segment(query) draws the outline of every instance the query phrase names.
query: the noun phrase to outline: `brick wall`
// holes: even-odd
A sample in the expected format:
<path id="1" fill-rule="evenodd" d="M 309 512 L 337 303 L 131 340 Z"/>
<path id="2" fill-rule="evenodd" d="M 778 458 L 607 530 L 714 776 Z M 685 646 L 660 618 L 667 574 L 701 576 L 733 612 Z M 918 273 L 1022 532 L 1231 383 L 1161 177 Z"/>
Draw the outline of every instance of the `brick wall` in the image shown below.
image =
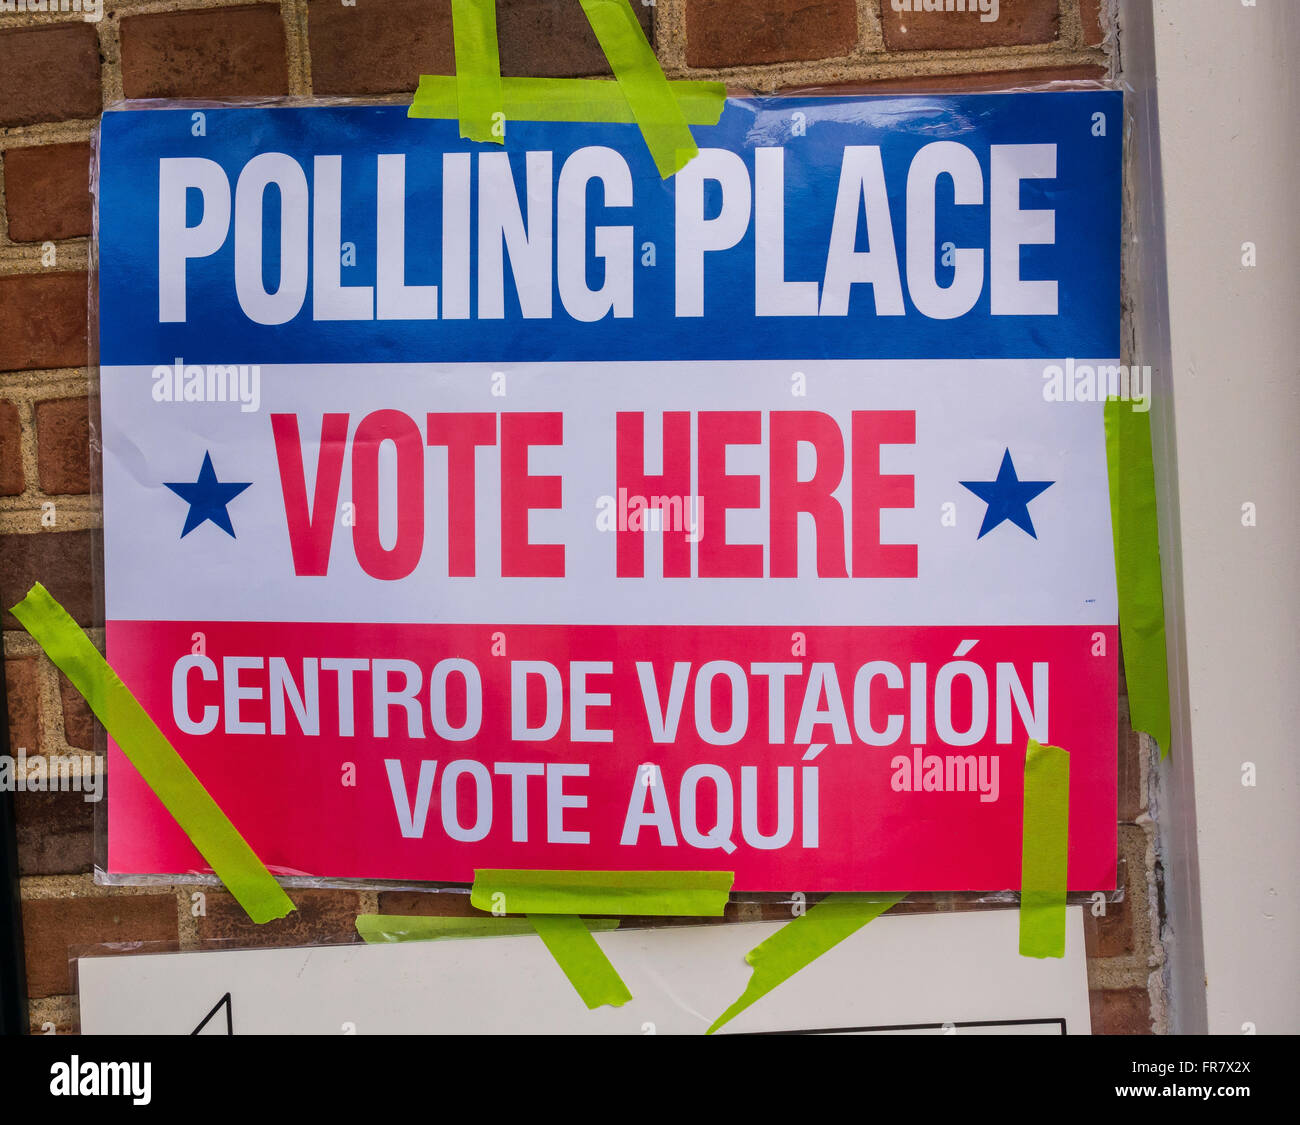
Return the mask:
<path id="1" fill-rule="evenodd" d="M 125 97 L 207 97 L 291 94 L 409 96 L 420 73 L 454 72 L 448 0 L 282 0 L 257 3 L 198 0 L 105 0 L 100 22 L 40 14 L 0 15 L 0 606 L 12 605 L 39 578 L 96 637 L 92 556 L 100 514 L 92 492 L 93 372 L 87 369 L 87 268 L 92 219 L 88 189 L 89 138 L 101 107 Z M 999 20 L 986 24 L 968 15 L 895 12 L 888 0 L 633 0 L 669 75 L 725 79 L 733 88 L 764 91 L 836 85 L 871 90 L 987 86 L 1107 75 L 1113 54 L 1108 0 L 1001 0 Z M 465 897 L 346 891 L 293 892 L 299 911 L 280 923 L 254 928 L 225 893 L 209 889 L 200 913 L 191 887 L 102 888 L 93 883 L 93 812 L 78 793 L 16 795 L 32 1029 L 76 1030 L 68 950 L 106 942 L 153 943 L 154 948 L 194 948 L 212 940 L 260 944 L 355 940 L 351 922 L 358 910 L 459 912 Z M 1145 796 L 1148 745 L 1128 729 L 1126 704 L 1121 700 L 1119 837 L 1125 895 L 1087 925 L 1094 1030 L 1143 1033 L 1163 1026 L 1153 847 Z M 95 722 L 83 702 L 8 614 L 1 619 L 12 745 L 45 754 L 94 749 Z M 502 68 L 509 75 L 576 76 L 606 73 L 604 60 L 576 0 L 497 0 Z M 934 894 L 912 908 L 950 910 L 971 906 L 962 896 Z M 785 908 L 732 905 L 731 918 L 786 917 Z"/>

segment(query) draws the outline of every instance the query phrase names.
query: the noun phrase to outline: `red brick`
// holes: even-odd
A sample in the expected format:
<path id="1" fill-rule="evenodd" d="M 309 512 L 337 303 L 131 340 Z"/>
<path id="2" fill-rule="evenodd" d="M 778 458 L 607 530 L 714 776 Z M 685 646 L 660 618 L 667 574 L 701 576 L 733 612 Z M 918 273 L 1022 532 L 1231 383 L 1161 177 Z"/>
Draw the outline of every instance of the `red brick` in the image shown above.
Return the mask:
<path id="1" fill-rule="evenodd" d="M 197 919 L 199 938 L 204 941 L 221 941 L 229 943 L 232 948 L 324 944 L 347 944 L 361 942 L 354 925 L 360 908 L 357 892 L 341 890 L 303 890 L 294 888 L 287 891 L 298 909 L 284 918 L 260 925 L 253 923 L 239 904 L 227 893 L 215 890 L 206 892 L 206 915 Z"/>
<path id="2" fill-rule="evenodd" d="M 469 895 L 458 891 L 432 892 L 390 891 L 379 894 L 378 913 L 399 916 L 484 917 L 485 913 L 471 906 Z M 620 915 L 624 928 L 654 928 L 681 925 L 701 925 L 722 924 L 756 920 L 788 921 L 793 919 L 790 904 L 785 902 L 764 902 L 758 905 L 757 917 L 748 904 L 729 902 L 723 917 L 675 917 Z"/>
<path id="3" fill-rule="evenodd" d="M 26 486 L 22 460 L 21 423 L 17 405 L 8 401 L 0 401 L 0 496 L 12 496 L 21 494 Z"/>
<path id="4" fill-rule="evenodd" d="M 1118 730 L 1118 818 L 1120 823 L 1133 824 L 1146 807 L 1141 787 L 1141 761 L 1142 753 L 1139 735 L 1131 728 L 1126 697 L 1121 697 L 1120 702 Z"/>
<path id="5" fill-rule="evenodd" d="M 818 88 L 828 93 L 850 95 L 919 91 L 932 92 L 955 92 L 996 90 L 1005 88 L 1031 86 L 1060 81 L 1093 81 L 1107 78 L 1106 68 L 1100 65 L 1083 64 L 1063 67 L 1035 67 L 1013 70 L 951 74 L 938 74 L 876 79 Z"/>
<path id="6" fill-rule="evenodd" d="M 39 122 L 97 117 L 101 110 L 100 61 L 97 35 L 93 24 L 69 22 L 44 26 L 0 29 L 0 127 L 27 125 Z"/>
<path id="7" fill-rule="evenodd" d="M 686 0 L 687 63 L 694 67 L 722 67 L 838 57 L 850 54 L 858 40 L 856 0 Z"/>
<path id="8" fill-rule="evenodd" d="M 4 665 L 8 710 L 10 749 L 15 756 L 21 748 L 32 754 L 42 751 L 43 725 L 41 716 L 38 661 L 35 656 L 7 658 Z"/>
<path id="9" fill-rule="evenodd" d="M 0 276 L 0 371 L 84 366 L 87 361 L 87 276 L 84 271 Z"/>
<path id="10" fill-rule="evenodd" d="M 396 0 L 345 7 L 334 0 L 310 0 L 308 11 L 313 91 L 318 94 L 371 94 L 413 91 L 421 74 L 455 74 L 452 21 L 447 0 Z M 507 76 L 565 77 L 610 73 L 608 64 L 580 4 L 545 0 L 497 0 L 498 39 L 502 71 Z M 649 35 L 653 9 L 638 2 L 632 5 Z"/>
<path id="11" fill-rule="evenodd" d="M 310 0 L 308 7 L 308 30 L 310 43 L 313 93 L 320 94 L 375 94 L 415 90 L 420 74 L 454 74 L 455 68 L 450 5 L 444 0 L 388 0 L 381 4 L 362 2 L 346 8 L 335 0 Z"/>
<path id="12" fill-rule="evenodd" d="M 1080 11 L 1083 43 L 1088 46 L 1098 46 L 1103 42 L 1106 29 L 1102 23 L 1102 0 L 1080 0 Z"/>
<path id="13" fill-rule="evenodd" d="M 560 77 L 609 74 L 610 69 L 603 51 L 580 4 L 541 0 L 498 0 L 498 34 L 502 74 L 514 76 Z M 634 0 L 631 5 L 650 39 L 653 8 Z"/>
<path id="14" fill-rule="evenodd" d="M 85 699 L 64 675 L 60 673 L 60 697 L 64 728 L 64 739 L 70 747 L 89 752 L 94 752 L 99 724 Z"/>
<path id="15" fill-rule="evenodd" d="M 1089 1003 L 1093 1034 L 1126 1035 L 1152 1035 L 1149 994 L 1144 987 L 1116 990 L 1095 990 L 1089 992 Z"/>
<path id="16" fill-rule="evenodd" d="M 1106 903 L 1106 914 L 1101 917 L 1093 917 L 1091 904 L 1085 905 L 1084 926 L 1086 956 L 1090 958 L 1104 958 L 1121 956 L 1132 953 L 1135 947 L 1132 912 L 1130 904 L 1130 894 L 1127 889 L 1122 901 Z"/>
<path id="17" fill-rule="evenodd" d="M 621 915 L 621 927 L 630 929 L 661 928 L 685 925 L 692 926 L 732 924 L 751 921 L 771 921 L 786 922 L 794 920 L 790 905 L 768 902 L 756 904 L 731 901 L 727 905 L 723 916 L 680 917 Z"/>
<path id="18" fill-rule="evenodd" d="M 12 533 L 0 535 L 0 607 L 11 607 L 21 601 L 33 584 L 40 581 L 80 626 L 91 626 L 95 615 L 91 564 L 95 533 L 90 530 L 59 532 L 52 530 L 32 533 Z M 7 610 L 0 621 L 4 629 L 21 628 Z"/>
<path id="19" fill-rule="evenodd" d="M 1059 0 L 1000 0 L 997 20 L 983 22 L 977 5 L 975 11 L 921 11 L 897 12 L 887 0 L 881 5 L 882 28 L 888 50 L 970 49 L 1027 44 L 1051 43 L 1058 37 Z M 920 8 L 920 0 L 912 0 L 912 7 Z"/>
<path id="20" fill-rule="evenodd" d="M 93 866 L 94 803 L 85 801 L 82 792 L 26 792 L 15 795 L 19 874 L 25 876 L 88 873 Z"/>
<path id="21" fill-rule="evenodd" d="M 378 894 L 378 913 L 402 916 L 483 917 L 483 912 L 471 907 L 469 894 L 457 890 L 437 893 L 425 892 L 389 891 Z"/>
<path id="22" fill-rule="evenodd" d="M 92 406 L 97 417 L 99 406 L 83 397 L 43 401 L 35 406 L 38 472 L 41 490 L 48 495 L 85 494 L 90 490 L 90 437 L 89 420 Z"/>
<path id="23" fill-rule="evenodd" d="M 53 898 L 22 901 L 22 910 L 29 996 L 33 998 L 70 994 L 73 990 L 69 958 L 83 952 L 107 952 L 96 947 L 110 943 L 161 943 L 147 949 L 154 953 L 179 948 L 176 900 L 171 893 L 152 895 L 110 894 L 104 897 Z"/>
<path id="24" fill-rule="evenodd" d="M 284 31 L 279 4 L 255 4 L 198 11 L 170 12 L 123 17 L 120 27 L 123 88 L 127 98 L 187 97 L 206 98 L 279 95 L 288 93 L 288 74 Z"/>
<path id="25" fill-rule="evenodd" d="M 35 242 L 65 239 L 90 235 L 92 230 L 92 201 L 89 189 L 90 146 L 87 142 L 11 149 L 4 155 L 5 191 L 10 239 L 15 242 Z"/>

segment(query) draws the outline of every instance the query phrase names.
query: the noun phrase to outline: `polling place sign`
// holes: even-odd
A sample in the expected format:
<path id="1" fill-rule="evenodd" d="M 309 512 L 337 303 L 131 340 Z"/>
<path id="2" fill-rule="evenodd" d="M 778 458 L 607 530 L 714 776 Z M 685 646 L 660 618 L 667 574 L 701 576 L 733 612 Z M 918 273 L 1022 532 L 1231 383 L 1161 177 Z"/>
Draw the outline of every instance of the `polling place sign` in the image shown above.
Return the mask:
<path id="1" fill-rule="evenodd" d="M 717 126 L 696 128 L 701 154 L 663 182 L 633 125 L 509 122 L 505 147 L 460 141 L 455 121 L 408 120 L 402 107 L 141 108 L 104 115 L 97 161 L 107 657 L 269 869 L 282 875 L 469 881 L 475 868 L 730 870 L 740 890 L 996 889 L 1019 886 L 1024 757 L 1030 737 L 1070 751 L 1069 886 L 1081 890 L 1115 885 L 1117 615 L 1101 404 L 1119 378 L 1121 95 L 1101 91 L 995 95 L 729 100 Z M 109 748 L 108 871 L 116 875 L 204 871 L 201 857 L 116 747 Z"/>

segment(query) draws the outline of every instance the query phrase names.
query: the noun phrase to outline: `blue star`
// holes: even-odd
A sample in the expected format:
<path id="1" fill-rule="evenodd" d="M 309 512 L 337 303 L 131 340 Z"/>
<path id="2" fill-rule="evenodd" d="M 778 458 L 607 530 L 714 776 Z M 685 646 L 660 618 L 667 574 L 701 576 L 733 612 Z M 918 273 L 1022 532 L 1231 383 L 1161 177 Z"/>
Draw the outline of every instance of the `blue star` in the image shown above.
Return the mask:
<path id="1" fill-rule="evenodd" d="M 996 480 L 991 482 L 960 481 L 961 485 L 985 501 L 988 507 L 977 538 L 981 538 L 1005 521 L 1010 521 L 1036 539 L 1036 533 L 1027 508 L 1028 503 L 1052 485 L 1055 481 L 1019 481 L 1008 448 L 1002 460 Z"/>
<path id="2" fill-rule="evenodd" d="M 197 482 L 164 482 L 167 487 L 187 502 L 190 506 L 181 536 L 183 538 L 206 521 L 211 521 L 234 539 L 235 535 L 226 506 L 237 496 L 250 486 L 251 482 L 242 483 L 218 482 L 209 452 L 206 452 Z"/>

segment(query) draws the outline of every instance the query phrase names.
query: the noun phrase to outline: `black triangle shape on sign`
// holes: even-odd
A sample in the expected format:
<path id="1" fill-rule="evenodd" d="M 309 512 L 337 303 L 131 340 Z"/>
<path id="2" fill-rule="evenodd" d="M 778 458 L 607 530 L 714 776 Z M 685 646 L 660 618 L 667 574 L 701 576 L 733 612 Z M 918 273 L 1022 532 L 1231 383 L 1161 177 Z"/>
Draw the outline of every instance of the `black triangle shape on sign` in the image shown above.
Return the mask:
<path id="1" fill-rule="evenodd" d="M 191 1034 L 196 1035 L 200 1034 L 221 1008 L 224 1006 L 226 1014 L 226 1035 L 233 1035 L 233 1020 L 231 995 L 228 991 L 211 1009 Z"/>

